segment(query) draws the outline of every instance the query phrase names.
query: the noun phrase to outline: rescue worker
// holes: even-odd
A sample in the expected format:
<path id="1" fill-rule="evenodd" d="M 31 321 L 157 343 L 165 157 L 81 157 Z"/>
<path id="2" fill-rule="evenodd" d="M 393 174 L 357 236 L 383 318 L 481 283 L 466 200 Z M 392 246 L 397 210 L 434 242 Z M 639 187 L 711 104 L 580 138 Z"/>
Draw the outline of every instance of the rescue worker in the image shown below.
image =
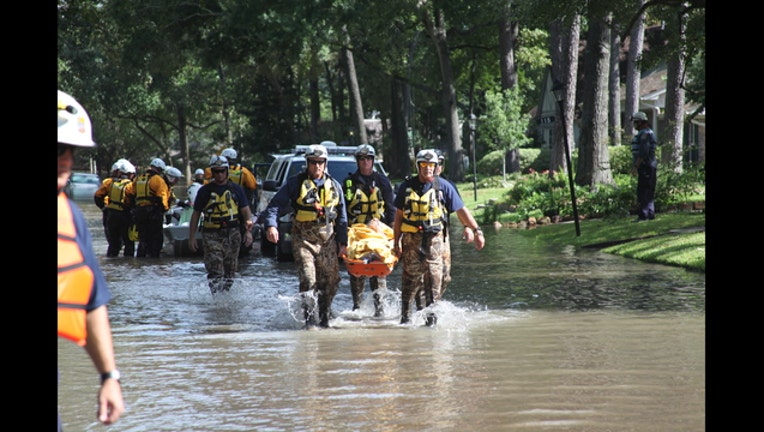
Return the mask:
<path id="1" fill-rule="evenodd" d="M 172 218 L 180 219 L 180 214 L 174 211 L 174 206 L 186 207 L 189 205 L 187 201 L 183 201 L 178 199 L 177 195 L 175 195 L 174 187 L 183 175 L 179 169 L 171 166 L 169 166 L 164 169 L 163 176 L 169 190 L 170 196 L 168 202 L 170 209 L 165 214 L 165 224 L 169 224 L 172 223 Z"/>
<path id="2" fill-rule="evenodd" d="M 93 250 L 90 233 L 84 215 L 74 202 L 67 198 L 63 190 L 71 176 L 74 148 L 92 148 L 96 145 L 92 138 L 92 127 L 89 116 L 81 105 L 68 94 L 58 90 L 58 212 L 58 335 L 66 338 L 83 347 L 100 375 L 100 385 L 97 395 L 97 420 L 106 425 L 115 423 L 125 410 L 120 381 L 120 374 L 117 369 L 107 305 L 111 299 L 110 292 Z M 58 418 L 58 432 L 62 430 L 60 412 Z"/>
<path id="3" fill-rule="evenodd" d="M 227 148 L 221 151 L 220 155 L 226 158 L 229 163 L 229 180 L 236 184 L 238 184 L 244 188 L 248 199 L 251 203 L 254 202 L 255 194 L 257 187 L 257 183 L 255 175 L 246 167 L 242 165 L 238 162 L 238 152 L 232 148 Z M 213 178 L 209 167 L 205 169 L 205 181 L 209 182 L 213 180 Z"/>
<path id="4" fill-rule="evenodd" d="M 129 235 L 129 230 L 132 224 L 132 214 L 134 191 L 130 173 L 135 173 L 135 167 L 127 159 L 119 159 L 115 164 L 116 178 L 106 178 L 94 195 L 95 204 L 103 211 L 106 217 L 107 240 L 108 244 L 106 257 L 117 257 L 124 246 L 124 257 L 133 257 L 135 253 L 135 246 Z"/>
<path id="5" fill-rule="evenodd" d="M 346 177 L 343 182 L 343 186 L 346 204 L 347 217 L 349 226 L 358 223 L 368 223 L 375 219 L 379 220 L 391 227 L 394 221 L 395 211 L 393 204 L 393 191 L 392 186 L 387 176 L 374 170 L 375 149 L 371 145 L 361 144 L 354 152 L 358 169 Z M 373 298 L 375 311 L 373 316 L 378 317 L 383 316 L 383 307 L 380 294 L 385 292 L 387 287 L 385 276 L 378 277 L 356 276 L 349 274 L 353 304 L 353 310 L 359 310 L 366 282 L 368 278 Z"/>
<path id="6" fill-rule="evenodd" d="M 302 299 L 302 307 L 306 328 L 317 326 L 328 329 L 332 303 L 338 289 L 340 280 L 339 267 L 339 257 L 347 252 L 348 225 L 342 186 L 326 172 L 328 152 L 325 146 L 318 144 L 308 145 L 305 155 L 306 161 L 306 170 L 289 177 L 286 182 L 273 197 L 261 216 L 264 217 L 265 234 L 268 241 L 275 244 L 279 243 L 278 216 L 292 212 L 294 216 L 291 229 L 292 250 L 299 273 L 299 289 Z"/>
<path id="7" fill-rule="evenodd" d="M 105 209 L 105 205 L 108 204 L 108 197 L 107 192 L 111 183 L 119 178 L 119 169 L 120 160 L 114 162 L 111 168 L 110 175 L 102 180 L 101 184 L 94 194 L 94 201 L 96 205 L 102 212 L 102 222 L 105 237 L 108 243 L 110 242 L 108 224 L 108 213 Z"/>
<path id="8" fill-rule="evenodd" d="M 193 182 L 187 186 L 187 194 L 190 206 L 193 206 L 195 199 L 197 193 L 200 187 L 205 183 L 204 176 L 205 173 L 203 169 L 197 168 L 194 173 Z"/>
<path id="9" fill-rule="evenodd" d="M 134 219 L 139 235 L 139 242 L 137 257 L 159 258 L 164 243 L 163 222 L 163 215 L 170 209 L 170 190 L 162 174 L 167 166 L 161 158 L 155 158 L 150 162 L 149 166 L 144 173 L 134 179 L 133 186 L 135 196 Z"/>
<path id="10" fill-rule="evenodd" d="M 213 181 L 202 186 L 197 193 L 189 226 L 189 248 L 193 253 L 198 250 L 196 233 L 202 213 L 204 216 L 202 224 L 204 262 L 211 293 L 214 294 L 219 291 L 229 291 L 238 268 L 239 250 L 242 244 L 241 232 L 239 228 L 243 224 L 245 236 L 244 245 L 252 245 L 252 231 L 254 220 L 245 191 L 241 186 L 232 182 L 228 178 L 229 166 L 226 158 L 222 156 L 212 156 L 210 165 Z"/>
<path id="11" fill-rule="evenodd" d="M 632 117 L 634 127 L 637 131 L 631 143 L 631 150 L 633 158 L 633 163 L 632 174 L 637 176 L 637 186 L 638 218 L 633 222 L 638 222 L 655 219 L 655 204 L 654 200 L 657 181 L 657 164 L 656 151 L 657 141 L 654 132 L 649 126 L 647 116 L 644 112 L 638 111 Z"/>
<path id="12" fill-rule="evenodd" d="M 442 298 L 451 280 L 451 275 L 450 271 L 451 267 L 450 234 L 449 228 L 450 222 L 450 213 L 446 212 L 444 219 L 445 223 L 444 227 L 443 270 L 443 280 L 440 293 Z M 435 175 L 441 178 L 446 179 L 442 175 L 445 162 L 445 155 L 440 149 L 435 149 L 435 151 L 438 156 L 438 163 L 436 166 Z M 424 292 L 422 289 L 416 297 L 417 305 L 418 306 L 425 304 L 425 297 Z M 455 183 L 452 183 L 457 194 L 461 197 L 461 195 Z M 467 226 L 463 228 L 467 231 Z M 463 233 L 463 237 L 467 236 Z"/>
<path id="13" fill-rule="evenodd" d="M 256 178 L 252 172 L 246 167 L 241 165 L 238 161 L 238 152 L 232 148 L 227 148 L 221 151 L 220 156 L 227 158 L 229 165 L 229 172 L 228 176 L 230 181 L 243 187 L 247 196 L 248 201 L 252 204 L 250 208 L 253 213 L 255 209 L 255 202 L 257 185 Z M 240 257 L 244 256 L 251 250 L 251 246 L 243 245 L 240 249 Z M 212 178 L 209 168 L 205 174 L 208 179 Z M 245 236 L 242 225 L 242 238 L 246 237 Z"/>
<path id="14" fill-rule="evenodd" d="M 438 157 L 434 150 L 428 149 L 417 152 L 416 161 L 418 173 L 416 177 L 408 177 L 400 185 L 395 198 L 396 215 L 393 226 L 394 238 L 394 252 L 400 259 L 402 266 L 401 324 L 410 323 L 409 309 L 419 290 L 423 290 L 425 295 L 425 307 L 429 307 L 441 298 L 443 277 L 444 218 L 447 212 L 455 212 L 460 221 L 465 227 L 465 239 L 468 243 L 474 241 L 476 250 L 481 250 L 485 244 L 483 233 L 471 213 L 465 206 L 452 184 L 446 180 L 435 176 Z M 433 312 L 426 314 L 426 324 L 431 327 L 437 323 L 437 318 Z M 422 310 L 423 306 L 417 303 L 417 310 Z"/>

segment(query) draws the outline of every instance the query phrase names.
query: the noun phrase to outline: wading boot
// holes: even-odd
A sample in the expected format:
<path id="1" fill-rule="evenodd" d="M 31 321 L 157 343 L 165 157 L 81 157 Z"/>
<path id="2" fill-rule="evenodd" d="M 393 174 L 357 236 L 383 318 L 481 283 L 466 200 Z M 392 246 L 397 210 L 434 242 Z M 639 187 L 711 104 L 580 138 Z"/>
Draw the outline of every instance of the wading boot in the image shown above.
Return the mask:
<path id="1" fill-rule="evenodd" d="M 373 292 L 374 309 L 375 309 L 374 313 L 374 317 L 379 318 L 383 316 L 383 307 L 380 294 L 376 291 Z"/>
<path id="2" fill-rule="evenodd" d="M 404 301 L 401 306 L 401 317 L 400 324 L 405 324 L 409 323 L 410 320 L 409 315 L 409 305 L 408 303 Z"/>
<path id="3" fill-rule="evenodd" d="M 428 327 L 432 327 L 436 325 L 437 323 L 437 316 L 436 314 L 432 312 L 428 312 L 426 315 L 426 326 Z"/>
<path id="4" fill-rule="evenodd" d="M 329 328 L 329 322 L 330 312 L 328 303 L 328 299 L 326 297 L 323 293 L 319 293 L 318 303 L 319 327 L 325 328 Z"/>

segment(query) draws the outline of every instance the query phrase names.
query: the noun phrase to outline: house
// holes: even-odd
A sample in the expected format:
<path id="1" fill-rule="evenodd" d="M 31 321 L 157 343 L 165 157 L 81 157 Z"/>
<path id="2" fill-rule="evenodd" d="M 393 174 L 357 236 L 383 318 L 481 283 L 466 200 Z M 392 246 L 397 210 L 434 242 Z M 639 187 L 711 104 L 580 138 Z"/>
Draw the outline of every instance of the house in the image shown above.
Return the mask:
<path id="1" fill-rule="evenodd" d="M 664 65 L 653 70 L 643 71 L 640 80 L 640 87 L 639 110 L 646 113 L 660 144 L 660 134 L 665 124 L 664 114 L 666 90 L 666 66 Z M 541 102 L 535 116 L 537 131 L 537 138 L 541 143 L 541 148 L 551 148 L 554 125 L 559 115 L 558 104 L 551 90 L 553 86 L 553 81 L 550 70 L 548 70 L 541 91 Z M 686 160 L 694 162 L 705 162 L 705 112 L 685 123 L 684 137 L 684 147 L 687 151 Z M 580 134 L 579 120 L 577 117 L 574 121 L 574 142 L 571 146 L 574 149 L 577 145 Z M 621 92 L 621 108 L 622 124 L 629 120 L 624 118 L 623 109 L 625 89 L 622 85 Z M 697 104 L 687 103 L 685 107 L 685 113 L 687 117 L 697 108 Z"/>

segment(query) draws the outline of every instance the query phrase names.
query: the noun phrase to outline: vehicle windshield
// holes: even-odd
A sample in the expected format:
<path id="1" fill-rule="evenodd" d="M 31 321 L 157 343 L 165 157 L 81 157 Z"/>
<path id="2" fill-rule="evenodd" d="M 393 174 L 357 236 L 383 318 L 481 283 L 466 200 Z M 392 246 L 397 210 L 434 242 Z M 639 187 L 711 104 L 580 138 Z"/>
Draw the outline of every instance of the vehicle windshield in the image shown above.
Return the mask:
<path id="1" fill-rule="evenodd" d="M 328 163 L 327 172 L 334 178 L 339 181 L 341 181 L 350 174 L 356 171 L 357 165 L 355 160 L 331 160 L 331 157 Z M 294 160 L 290 167 L 289 173 L 287 173 L 287 178 L 297 173 L 305 170 L 305 159 L 301 160 Z M 382 172 L 381 165 L 375 161 L 375 171 Z"/>

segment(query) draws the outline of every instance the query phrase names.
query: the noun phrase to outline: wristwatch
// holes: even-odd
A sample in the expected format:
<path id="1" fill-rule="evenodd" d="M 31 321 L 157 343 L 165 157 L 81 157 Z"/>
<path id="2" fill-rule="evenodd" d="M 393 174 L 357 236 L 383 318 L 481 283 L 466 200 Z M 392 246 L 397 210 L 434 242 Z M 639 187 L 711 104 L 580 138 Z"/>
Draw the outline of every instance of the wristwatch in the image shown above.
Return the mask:
<path id="1" fill-rule="evenodd" d="M 478 226 L 478 227 L 472 229 L 475 235 L 482 233 L 482 231 L 481 227 Z"/>
<path id="2" fill-rule="evenodd" d="M 113 370 L 100 375 L 101 380 L 101 384 L 102 384 L 108 379 L 114 379 L 121 383 L 121 373 L 116 369 Z"/>

